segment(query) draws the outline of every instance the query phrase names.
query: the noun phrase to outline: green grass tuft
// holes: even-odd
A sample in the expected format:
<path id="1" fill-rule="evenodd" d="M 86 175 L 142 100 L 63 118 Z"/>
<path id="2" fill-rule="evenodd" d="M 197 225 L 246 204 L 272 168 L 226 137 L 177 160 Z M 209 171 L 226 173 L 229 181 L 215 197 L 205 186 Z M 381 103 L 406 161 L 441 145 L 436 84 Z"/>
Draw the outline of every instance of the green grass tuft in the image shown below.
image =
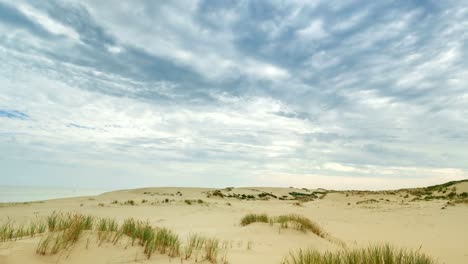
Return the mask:
<path id="1" fill-rule="evenodd" d="M 272 225 L 278 222 L 282 228 L 292 227 L 303 232 L 310 231 L 315 234 L 321 237 L 325 237 L 326 233 L 318 224 L 305 217 L 295 214 L 281 215 L 277 217 L 270 217 L 265 214 L 248 214 L 242 218 L 240 223 L 242 227 L 256 222 L 268 223 Z"/>
<path id="2" fill-rule="evenodd" d="M 264 214 L 248 214 L 242 218 L 241 221 L 241 226 L 245 226 L 251 224 L 251 223 L 260 222 L 267 223 L 269 222 L 269 218 L 268 215 Z"/>
<path id="3" fill-rule="evenodd" d="M 282 215 L 276 218 L 275 222 L 279 223 L 283 228 L 287 228 L 291 226 L 296 229 L 304 232 L 309 231 L 321 237 L 324 237 L 326 233 L 325 232 L 318 224 L 305 217 L 298 215 L 294 214 L 290 214 L 288 215 Z"/>
<path id="4" fill-rule="evenodd" d="M 435 264 L 434 260 L 421 252 L 401 249 L 397 249 L 386 244 L 384 245 L 370 246 L 366 248 L 349 250 L 343 250 L 335 252 L 330 252 L 328 251 L 323 253 L 313 249 L 300 250 L 295 252 L 291 252 L 289 256 L 283 261 L 283 264 Z"/>

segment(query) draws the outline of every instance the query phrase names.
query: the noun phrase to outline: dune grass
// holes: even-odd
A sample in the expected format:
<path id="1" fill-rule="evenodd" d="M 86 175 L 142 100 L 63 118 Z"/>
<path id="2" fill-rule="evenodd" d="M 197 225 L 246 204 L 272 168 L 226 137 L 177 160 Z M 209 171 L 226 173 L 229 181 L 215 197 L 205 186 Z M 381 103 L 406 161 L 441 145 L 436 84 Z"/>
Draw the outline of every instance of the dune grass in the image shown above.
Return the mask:
<path id="1" fill-rule="evenodd" d="M 242 218 L 240 223 L 242 227 L 250 224 L 258 222 L 265 223 L 269 223 L 272 225 L 275 223 L 279 223 L 282 228 L 287 228 L 291 227 L 300 231 L 305 232 L 309 231 L 321 237 L 325 237 L 326 233 L 318 224 L 307 218 L 296 214 L 281 215 L 277 217 L 270 217 L 265 214 L 248 214 Z"/>
<path id="2" fill-rule="evenodd" d="M 164 228 L 154 228 L 150 226 L 148 222 L 136 221 L 130 217 L 124 221 L 120 230 L 125 235 L 131 238 L 133 246 L 136 241 L 140 245 L 144 247 L 144 252 L 149 259 L 155 251 L 157 251 L 162 254 L 166 254 L 172 257 L 180 256 L 180 250 L 181 244 L 179 238 L 175 233 L 168 229 Z"/>
<path id="3" fill-rule="evenodd" d="M 36 249 L 36 253 L 43 255 L 50 253 L 51 254 L 56 254 L 61 250 L 66 249 L 75 244 L 79 239 L 84 230 L 93 230 L 94 217 L 78 214 L 63 214 L 55 212 L 47 218 L 47 221 L 49 229 L 49 234 L 41 239 Z"/>
<path id="4" fill-rule="evenodd" d="M 205 259 L 212 263 L 216 263 L 220 249 L 219 244 L 219 240 L 215 238 L 210 238 L 212 239 L 207 239 L 205 240 L 204 251 L 204 259 Z"/>
<path id="5" fill-rule="evenodd" d="M 295 252 L 291 252 L 289 256 L 283 261 L 283 264 L 432 264 L 436 263 L 433 259 L 423 253 L 416 251 L 401 249 L 397 249 L 387 244 L 382 245 L 375 245 L 360 249 L 344 250 L 333 252 L 328 251 L 323 253 L 313 249 L 299 250 Z"/>
<path id="6" fill-rule="evenodd" d="M 8 221 L 0 225 L 0 242 L 4 242 L 8 241 L 15 240 L 27 237 L 34 237 L 35 235 L 44 233 L 46 230 L 46 224 L 42 221 L 38 220 L 26 224 L 20 225 L 15 225 L 12 221 Z"/>
<path id="7" fill-rule="evenodd" d="M 195 233 L 196 234 L 189 234 L 186 245 L 185 245 L 183 253 L 186 260 L 190 258 L 192 255 L 194 251 L 198 251 L 202 249 L 205 243 L 206 239 L 206 238 L 200 235 Z"/>
<path id="8" fill-rule="evenodd" d="M 80 214 L 74 213 L 68 213 L 66 214 L 54 212 L 51 215 L 46 217 L 48 229 L 50 232 L 59 231 L 71 228 L 73 224 L 74 225 L 78 225 L 84 230 L 91 230 L 93 227 L 94 219 L 90 216 L 85 216 Z"/>
<path id="9" fill-rule="evenodd" d="M 242 227 L 250 224 L 252 223 L 259 222 L 267 223 L 269 222 L 269 218 L 268 215 L 264 214 L 247 214 L 242 218 L 240 223 Z"/>
<path id="10" fill-rule="evenodd" d="M 293 214 L 287 214 L 289 215 L 284 215 L 278 216 L 274 221 L 280 224 L 282 228 L 287 228 L 290 226 L 294 227 L 293 228 L 304 232 L 309 231 L 321 237 L 325 237 L 325 232 L 318 224 L 307 218 L 299 215 Z"/>
<path id="11" fill-rule="evenodd" d="M 184 259 L 186 260 L 192 257 L 193 252 L 201 252 L 203 260 L 205 260 L 211 263 L 217 263 L 220 257 L 218 257 L 221 251 L 220 243 L 218 239 L 214 238 L 209 238 L 202 236 L 198 234 L 190 234 L 184 247 L 183 254 Z M 224 256 L 220 258 L 223 263 L 227 262 L 226 257 Z"/>
<path id="12" fill-rule="evenodd" d="M 116 220 L 115 219 L 105 218 L 100 218 L 96 226 L 96 230 L 98 234 L 98 238 L 99 244 L 100 246 L 104 241 L 111 242 L 114 244 L 116 244 L 123 234 L 120 232 L 118 224 Z"/>
<path id="13" fill-rule="evenodd" d="M 208 238 L 195 234 L 190 235 L 187 240 L 186 244 L 183 245 L 178 235 L 169 229 L 165 228 L 153 227 L 148 222 L 140 221 L 130 218 L 123 221 L 120 225 L 115 219 L 105 218 L 96 218 L 76 213 L 67 213 L 53 212 L 51 215 L 36 221 L 23 225 L 17 226 L 13 222 L 9 221 L 0 225 L 0 242 L 3 242 L 24 237 L 32 237 L 38 234 L 44 234 L 37 245 L 36 249 L 36 253 L 42 255 L 51 255 L 59 253 L 60 251 L 69 249 L 77 243 L 86 231 L 88 235 L 97 234 L 97 241 L 100 246 L 104 242 L 111 242 L 115 245 L 123 236 L 128 237 L 133 245 L 136 244 L 144 248 L 144 253 L 148 259 L 156 252 L 167 255 L 171 257 L 181 257 L 181 259 L 189 259 L 196 250 L 197 254 L 196 262 L 200 253 L 205 261 L 212 263 L 220 262 L 227 263 L 226 255 L 218 259 L 220 249 L 219 240 L 214 238 Z"/>

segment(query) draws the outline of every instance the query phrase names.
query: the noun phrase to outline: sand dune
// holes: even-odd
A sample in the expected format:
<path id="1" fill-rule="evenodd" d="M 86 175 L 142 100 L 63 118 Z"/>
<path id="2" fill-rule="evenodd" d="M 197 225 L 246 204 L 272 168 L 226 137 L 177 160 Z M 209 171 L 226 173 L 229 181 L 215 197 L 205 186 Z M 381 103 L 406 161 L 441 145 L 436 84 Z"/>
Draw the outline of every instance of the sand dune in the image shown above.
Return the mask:
<path id="1" fill-rule="evenodd" d="M 41 202 L 0 205 L 0 223 L 10 222 L 17 226 L 34 221 L 41 221 L 54 212 L 73 212 L 100 218 L 113 218 L 120 224 L 129 217 L 147 222 L 152 226 L 169 228 L 179 236 L 183 248 L 189 235 L 195 233 L 219 240 L 218 263 L 280 263 L 293 250 L 301 248 L 312 248 L 321 251 L 335 251 L 344 248 L 350 249 L 378 243 L 388 243 L 397 247 L 418 250 L 434 258 L 437 263 L 468 263 L 468 224 L 468 206 L 467 202 L 468 182 L 455 182 L 446 185 L 417 189 L 379 192 L 310 190 L 299 188 L 232 188 L 225 189 L 191 188 L 150 188 L 110 192 L 97 196 L 60 199 Z M 37 245 L 45 235 L 38 235 L 0 242 L 0 263 L 148 263 L 209 263 L 200 251 L 187 259 L 182 256 L 170 257 L 166 254 L 155 253 L 149 260 L 141 246 L 130 244 L 129 239 L 124 237 L 116 244 L 106 242 L 99 245 L 96 231 L 86 231 L 80 237 L 76 244 L 56 254 L 41 255 L 36 253 Z M 240 225 L 241 218 L 250 213 L 264 213 L 272 217 L 287 214 L 297 214 L 308 218 L 320 225 L 327 234 L 329 239 L 291 228 L 283 228 L 277 223 L 255 223 L 245 226 Z"/>

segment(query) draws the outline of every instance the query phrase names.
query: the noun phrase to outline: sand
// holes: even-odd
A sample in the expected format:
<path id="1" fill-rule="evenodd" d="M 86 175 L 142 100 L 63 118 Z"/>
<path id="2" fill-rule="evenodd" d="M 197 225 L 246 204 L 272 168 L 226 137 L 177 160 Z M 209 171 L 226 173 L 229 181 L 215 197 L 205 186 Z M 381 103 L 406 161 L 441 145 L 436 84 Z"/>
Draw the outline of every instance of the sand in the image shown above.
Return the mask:
<path id="1" fill-rule="evenodd" d="M 189 233 L 197 233 L 220 239 L 226 248 L 222 250 L 229 263 L 279 263 L 293 250 L 301 248 L 313 248 L 321 251 L 341 249 L 343 241 L 347 248 L 360 247 L 378 243 L 389 243 L 398 247 L 419 250 L 431 256 L 440 263 L 454 264 L 468 263 L 468 204 L 458 204 L 441 209 L 448 202 L 444 200 L 423 200 L 411 201 L 416 197 L 403 191 L 397 192 L 328 192 L 324 198 L 298 204 L 296 200 L 242 200 L 234 198 L 207 197 L 207 193 L 215 189 L 189 188 L 148 188 L 142 189 L 117 191 L 91 197 L 84 197 L 50 200 L 38 203 L 0 205 L 0 223 L 7 221 L 22 223 L 49 215 L 54 211 L 69 212 L 76 212 L 97 217 L 109 217 L 122 221 L 129 217 L 148 221 L 155 226 L 169 228 L 178 234 L 183 242 Z M 209 263 L 200 258 L 196 259 L 183 260 L 179 257 L 172 258 L 161 254 L 155 254 L 148 261 L 141 246 L 131 246 L 124 240 L 116 245 L 105 243 L 99 246 L 93 234 L 85 234 L 76 245 L 67 250 L 56 255 L 38 255 L 35 251 L 41 236 L 0 243 L 0 263 L 11 264 L 36 263 L 195 263 Z M 282 229 L 276 225 L 256 223 L 244 227 L 240 226 L 240 218 L 249 213 L 265 213 L 272 216 L 291 213 L 303 215 L 318 223 L 335 240 L 322 238 L 310 232 L 305 233 L 294 229 Z M 310 193 L 315 190 L 308 190 L 288 188 L 235 188 L 230 191 L 223 190 L 222 194 L 236 193 L 256 196 L 263 192 L 272 193 L 278 197 L 293 192 Z M 468 189 L 468 182 L 458 183 L 457 192 Z M 195 201 L 190 205 L 183 201 L 188 199 L 193 200 L 204 200 L 201 204 Z M 136 205 L 123 205 L 126 200 L 134 200 Z M 163 203 L 166 198 L 169 202 Z M 112 204 L 115 199 L 118 203 Z"/>

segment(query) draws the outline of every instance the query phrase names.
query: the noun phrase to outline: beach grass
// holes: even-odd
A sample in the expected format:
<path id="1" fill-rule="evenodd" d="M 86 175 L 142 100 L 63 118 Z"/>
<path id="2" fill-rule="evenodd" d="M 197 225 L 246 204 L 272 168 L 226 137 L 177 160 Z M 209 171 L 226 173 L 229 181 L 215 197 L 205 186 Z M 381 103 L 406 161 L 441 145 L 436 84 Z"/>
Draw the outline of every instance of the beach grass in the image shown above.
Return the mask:
<path id="1" fill-rule="evenodd" d="M 432 264 L 436 263 L 433 259 L 423 253 L 417 251 L 402 249 L 398 249 L 387 244 L 381 245 L 372 245 L 365 248 L 349 250 L 344 250 L 333 252 L 321 252 L 314 249 L 301 249 L 295 252 L 291 252 L 288 257 L 283 260 L 283 264 Z"/>
<path id="2" fill-rule="evenodd" d="M 275 217 L 270 217 L 265 214 L 248 214 L 242 218 L 240 224 L 241 226 L 245 226 L 254 223 L 258 222 L 263 223 L 268 223 L 272 225 L 278 222 L 282 228 L 287 228 L 291 227 L 295 229 L 299 230 L 303 232 L 309 231 L 321 237 L 325 237 L 326 233 L 318 224 L 307 218 L 296 214 L 292 214 L 282 215 Z"/>
<path id="3" fill-rule="evenodd" d="M 7 221 L 4 223 L 0 224 L 0 242 L 4 242 L 29 237 L 33 237 L 36 235 L 44 233 L 46 230 L 46 225 L 43 221 L 39 220 L 35 220 L 26 224 L 17 225 L 11 221 Z"/>
<path id="4" fill-rule="evenodd" d="M 267 223 L 269 222 L 269 218 L 268 215 L 264 214 L 247 214 L 242 218 L 240 223 L 242 227 L 253 223 L 259 222 L 263 223 Z"/>

